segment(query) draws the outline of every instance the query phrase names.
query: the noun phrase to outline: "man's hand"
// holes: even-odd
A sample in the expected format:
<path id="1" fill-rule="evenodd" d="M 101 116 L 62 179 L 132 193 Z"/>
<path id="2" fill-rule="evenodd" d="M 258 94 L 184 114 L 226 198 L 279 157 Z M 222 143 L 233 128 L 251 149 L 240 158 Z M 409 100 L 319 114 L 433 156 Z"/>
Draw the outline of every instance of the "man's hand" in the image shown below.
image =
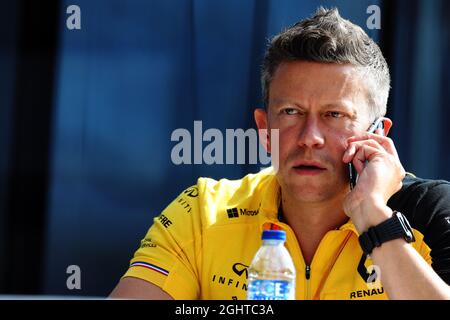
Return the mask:
<path id="1" fill-rule="evenodd" d="M 348 147 L 343 156 L 343 160 L 346 164 L 352 161 L 359 175 L 358 181 L 354 189 L 344 198 L 344 211 L 352 220 L 357 230 L 360 234 L 367 231 L 369 227 L 375 226 L 392 216 L 392 210 L 386 205 L 389 198 L 401 188 L 403 179 L 405 175 L 405 171 L 400 162 L 397 152 L 391 139 L 378 134 L 365 133 L 348 139 Z M 371 255 L 374 264 L 380 267 L 382 274 L 381 280 L 389 299 L 450 299 L 450 288 L 437 274 L 415 249 L 403 239 L 396 239 L 384 243 L 374 249 Z"/>
<path id="2" fill-rule="evenodd" d="M 370 227 L 374 226 L 391 217 L 392 211 L 386 204 L 390 197 L 402 188 L 402 181 L 405 176 L 405 171 L 400 161 L 392 139 L 379 134 L 365 133 L 360 135 L 354 136 L 347 139 L 348 146 L 342 158 L 345 163 L 352 162 L 359 175 L 357 183 L 355 187 L 346 197 L 344 201 L 344 211 L 352 220 L 359 233 L 366 231 Z"/>

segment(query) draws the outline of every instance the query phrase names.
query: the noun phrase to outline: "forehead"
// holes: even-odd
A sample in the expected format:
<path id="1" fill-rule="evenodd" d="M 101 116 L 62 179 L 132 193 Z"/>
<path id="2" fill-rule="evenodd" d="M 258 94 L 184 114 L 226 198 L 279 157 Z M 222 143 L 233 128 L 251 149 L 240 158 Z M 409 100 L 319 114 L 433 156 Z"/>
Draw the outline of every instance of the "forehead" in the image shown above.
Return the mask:
<path id="1" fill-rule="evenodd" d="M 366 90 L 358 68 L 349 64 L 340 64 L 322 63 L 303 61 L 293 61 L 280 64 L 275 73 L 271 82 L 269 90 L 269 105 L 275 103 L 282 101 L 293 101 L 306 107 L 317 105 L 338 104 L 349 105 L 354 104 L 358 105 L 367 102 Z"/>

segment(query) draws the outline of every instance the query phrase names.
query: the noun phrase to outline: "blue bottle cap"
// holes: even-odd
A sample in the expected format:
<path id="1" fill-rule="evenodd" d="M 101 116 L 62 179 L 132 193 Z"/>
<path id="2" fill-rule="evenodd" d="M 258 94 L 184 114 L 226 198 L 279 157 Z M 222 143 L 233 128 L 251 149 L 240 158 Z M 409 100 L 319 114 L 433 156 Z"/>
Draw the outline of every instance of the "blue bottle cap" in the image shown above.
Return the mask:
<path id="1" fill-rule="evenodd" d="M 262 240 L 281 240 L 285 241 L 286 239 L 286 235 L 285 231 L 281 230 L 264 230 L 262 234 Z"/>

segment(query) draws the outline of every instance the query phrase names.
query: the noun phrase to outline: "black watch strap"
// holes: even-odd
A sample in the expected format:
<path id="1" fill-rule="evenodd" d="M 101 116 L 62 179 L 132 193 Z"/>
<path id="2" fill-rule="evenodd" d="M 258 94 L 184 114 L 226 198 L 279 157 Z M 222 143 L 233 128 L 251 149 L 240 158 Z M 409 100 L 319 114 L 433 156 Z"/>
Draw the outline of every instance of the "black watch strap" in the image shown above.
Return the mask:
<path id="1" fill-rule="evenodd" d="M 400 238 L 404 238 L 407 242 L 411 242 L 415 241 L 415 239 L 411 228 L 405 216 L 401 212 L 394 211 L 393 216 L 385 221 L 376 226 L 369 228 L 367 232 L 362 233 L 359 238 L 359 241 L 362 249 L 368 256 L 372 252 L 375 247 L 379 247 L 383 243 L 392 240 Z"/>

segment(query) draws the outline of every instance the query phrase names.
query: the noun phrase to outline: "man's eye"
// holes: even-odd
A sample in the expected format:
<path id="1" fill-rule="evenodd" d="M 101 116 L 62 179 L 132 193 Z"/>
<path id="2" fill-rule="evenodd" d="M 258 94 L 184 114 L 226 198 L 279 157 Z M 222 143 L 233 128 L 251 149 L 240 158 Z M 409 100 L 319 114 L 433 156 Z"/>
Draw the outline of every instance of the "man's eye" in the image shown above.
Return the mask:
<path id="1" fill-rule="evenodd" d="M 333 111 L 329 111 L 331 112 L 327 112 L 326 115 L 327 116 L 334 118 L 340 118 L 344 116 L 345 115 L 339 112 Z"/>
<path id="2" fill-rule="evenodd" d="M 284 113 L 288 115 L 293 115 L 298 114 L 298 110 L 291 108 L 287 108 L 283 110 Z"/>

